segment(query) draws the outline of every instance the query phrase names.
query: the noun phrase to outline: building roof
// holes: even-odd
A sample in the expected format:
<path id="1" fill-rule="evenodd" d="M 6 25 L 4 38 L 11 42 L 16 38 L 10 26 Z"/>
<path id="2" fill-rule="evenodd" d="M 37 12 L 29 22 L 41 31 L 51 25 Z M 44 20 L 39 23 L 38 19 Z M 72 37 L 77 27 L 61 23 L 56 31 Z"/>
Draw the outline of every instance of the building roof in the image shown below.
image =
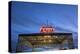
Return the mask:
<path id="1" fill-rule="evenodd" d="M 19 34 L 19 36 L 34 36 L 45 35 L 72 35 L 72 33 L 31 33 L 29 34 Z"/>

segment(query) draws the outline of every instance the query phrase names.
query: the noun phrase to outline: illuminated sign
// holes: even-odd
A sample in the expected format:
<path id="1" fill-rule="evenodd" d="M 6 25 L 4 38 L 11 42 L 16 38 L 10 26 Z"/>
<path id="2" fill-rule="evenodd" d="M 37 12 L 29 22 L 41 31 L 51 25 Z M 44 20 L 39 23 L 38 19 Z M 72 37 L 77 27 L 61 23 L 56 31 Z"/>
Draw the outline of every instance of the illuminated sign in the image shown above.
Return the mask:
<path id="1" fill-rule="evenodd" d="M 40 32 L 45 33 L 50 33 L 54 32 L 54 28 L 52 26 L 48 25 L 49 26 L 43 26 L 40 28 Z"/>

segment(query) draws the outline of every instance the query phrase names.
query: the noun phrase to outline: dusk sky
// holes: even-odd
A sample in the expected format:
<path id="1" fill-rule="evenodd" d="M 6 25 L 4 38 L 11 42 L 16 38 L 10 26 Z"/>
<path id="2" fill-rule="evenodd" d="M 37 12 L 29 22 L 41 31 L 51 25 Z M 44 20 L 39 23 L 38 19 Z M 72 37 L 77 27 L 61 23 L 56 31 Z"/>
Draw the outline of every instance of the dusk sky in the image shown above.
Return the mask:
<path id="1" fill-rule="evenodd" d="M 21 34 L 26 33 L 24 34 L 31 33 L 37 33 L 41 32 L 39 30 L 41 26 L 41 25 L 46 24 L 46 23 L 48 19 L 48 24 L 53 25 L 51 26 L 55 26 L 55 32 L 62 32 L 60 33 L 65 32 L 69 32 L 73 33 L 73 36 L 75 47 L 77 47 L 77 39 L 78 39 L 77 37 L 78 23 L 77 24 L 78 18 L 77 9 L 78 9 L 77 5 L 70 5 L 58 4 L 54 4 L 40 3 L 34 3 L 28 2 L 30 3 L 26 2 L 18 2 L 14 1 L 13 3 L 12 1 L 11 10 L 11 36 L 12 40 L 11 38 L 12 42 L 12 50 L 14 50 L 15 52 L 17 40 L 18 38 L 18 34 Z"/>

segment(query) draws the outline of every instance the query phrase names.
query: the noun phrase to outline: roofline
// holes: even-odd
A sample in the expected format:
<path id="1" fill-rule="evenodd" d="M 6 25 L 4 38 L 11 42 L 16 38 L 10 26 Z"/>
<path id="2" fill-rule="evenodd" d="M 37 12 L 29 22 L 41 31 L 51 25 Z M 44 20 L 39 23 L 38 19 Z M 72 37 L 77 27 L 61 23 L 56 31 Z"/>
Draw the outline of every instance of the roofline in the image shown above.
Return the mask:
<path id="1" fill-rule="evenodd" d="M 29 34 L 19 34 L 19 36 L 38 36 L 41 35 L 39 36 L 44 35 L 72 35 L 72 33 L 31 33 Z"/>

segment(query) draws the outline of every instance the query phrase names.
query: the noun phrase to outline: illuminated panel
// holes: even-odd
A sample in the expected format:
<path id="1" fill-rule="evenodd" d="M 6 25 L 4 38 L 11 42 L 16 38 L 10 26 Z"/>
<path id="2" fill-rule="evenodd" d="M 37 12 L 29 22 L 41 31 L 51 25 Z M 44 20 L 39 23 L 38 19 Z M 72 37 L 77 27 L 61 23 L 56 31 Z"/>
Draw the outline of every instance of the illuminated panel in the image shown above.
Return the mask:
<path id="1" fill-rule="evenodd" d="M 40 32 L 43 33 L 50 33 L 54 32 L 54 28 L 51 26 L 43 26 L 40 28 Z"/>

